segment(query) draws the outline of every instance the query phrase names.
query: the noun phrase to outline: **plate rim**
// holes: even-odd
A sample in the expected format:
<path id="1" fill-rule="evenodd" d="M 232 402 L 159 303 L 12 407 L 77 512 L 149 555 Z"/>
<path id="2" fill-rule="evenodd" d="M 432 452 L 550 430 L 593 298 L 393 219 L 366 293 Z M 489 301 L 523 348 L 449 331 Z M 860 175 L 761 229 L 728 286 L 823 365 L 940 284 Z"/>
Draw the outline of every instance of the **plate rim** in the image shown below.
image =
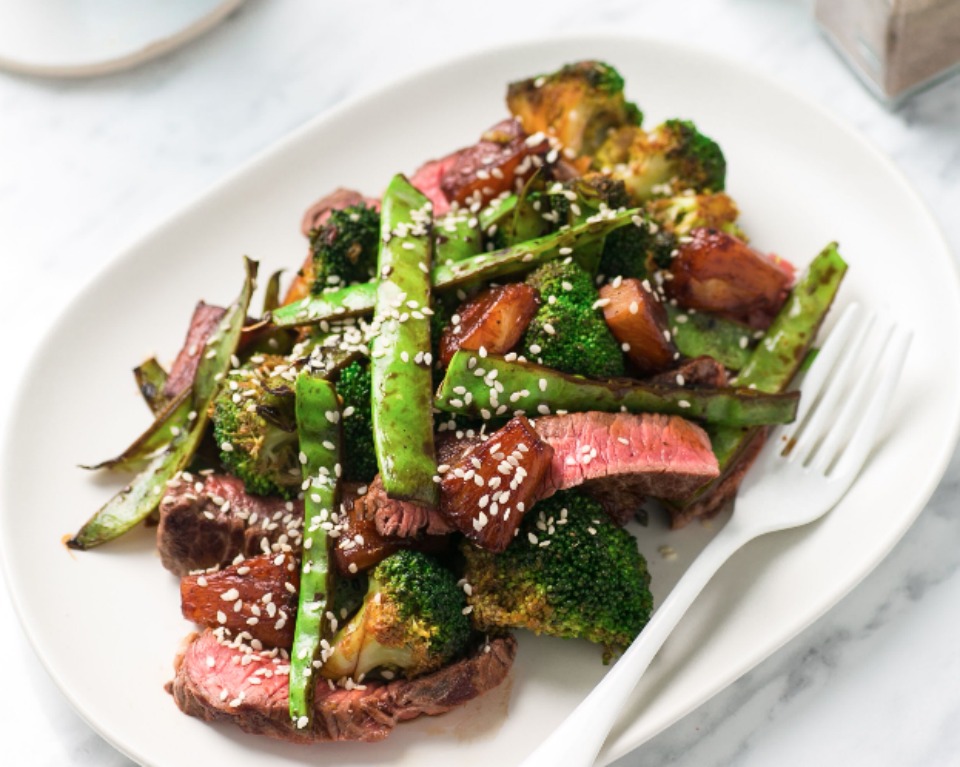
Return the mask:
<path id="1" fill-rule="evenodd" d="M 167 36 L 156 39 L 122 54 L 101 60 L 92 60 L 79 64 L 59 63 L 39 63 L 26 59 L 18 59 L 0 54 L 0 69 L 20 75 L 58 79 L 77 79 L 90 78 L 122 72 L 173 52 L 205 34 L 220 24 L 241 7 L 246 0 L 222 0 L 218 5 L 186 26 Z"/>
<path id="2" fill-rule="evenodd" d="M 783 94 L 869 151 L 872 160 L 896 181 L 900 192 L 908 194 L 938 246 L 935 256 L 952 276 L 951 285 L 954 293 L 960 296 L 960 269 L 939 220 L 902 170 L 865 135 L 797 88 L 724 53 L 680 41 L 618 32 L 561 33 L 548 39 L 527 38 L 478 48 L 461 54 L 435 60 L 342 99 L 265 146 L 152 225 L 99 265 L 74 291 L 42 333 L 20 374 L 11 399 L 7 404 L 7 427 L 0 443 L 0 480 L 7 479 L 8 457 L 13 449 L 14 413 L 42 359 L 41 352 L 52 339 L 64 317 L 85 298 L 88 291 L 127 261 L 144 245 L 171 228 L 175 229 L 197 206 L 226 189 L 296 141 L 345 113 L 399 86 L 407 85 L 449 65 L 462 66 L 497 54 L 524 53 L 566 42 L 586 47 L 612 42 L 660 47 L 706 61 L 716 61 Z M 900 518 L 901 523 L 868 565 L 841 589 L 822 601 L 819 609 L 806 614 L 790 634 L 748 661 L 741 662 L 710 689 L 707 695 L 638 742 L 601 752 L 601 763 L 606 764 L 635 750 L 650 738 L 699 707 L 776 652 L 829 611 L 861 583 L 894 548 L 923 511 L 942 480 L 960 438 L 960 396 L 955 401 L 947 438 L 937 455 L 922 491 L 914 495 L 915 510 Z M 139 762 L 142 756 L 88 717 L 73 693 L 60 681 L 27 616 L 19 595 L 14 589 L 15 576 L 7 556 L 0 556 L 0 565 L 15 614 L 31 648 L 62 695 L 89 726 L 121 753 Z M 8 546 L 6 507 L 10 498 L 9 482 L 0 481 L 0 553 Z"/>

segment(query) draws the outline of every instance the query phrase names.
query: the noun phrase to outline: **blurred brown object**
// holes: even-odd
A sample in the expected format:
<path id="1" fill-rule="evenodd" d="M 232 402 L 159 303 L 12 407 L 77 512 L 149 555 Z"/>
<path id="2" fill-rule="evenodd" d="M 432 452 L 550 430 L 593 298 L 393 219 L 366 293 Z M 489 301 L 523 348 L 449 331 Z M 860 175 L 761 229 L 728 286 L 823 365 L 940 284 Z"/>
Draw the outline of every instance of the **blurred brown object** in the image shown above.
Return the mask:
<path id="1" fill-rule="evenodd" d="M 956 0 L 815 0 L 815 19 L 841 55 L 875 94 L 891 105 L 895 105 L 920 89 L 932 84 L 960 69 L 960 2 Z"/>

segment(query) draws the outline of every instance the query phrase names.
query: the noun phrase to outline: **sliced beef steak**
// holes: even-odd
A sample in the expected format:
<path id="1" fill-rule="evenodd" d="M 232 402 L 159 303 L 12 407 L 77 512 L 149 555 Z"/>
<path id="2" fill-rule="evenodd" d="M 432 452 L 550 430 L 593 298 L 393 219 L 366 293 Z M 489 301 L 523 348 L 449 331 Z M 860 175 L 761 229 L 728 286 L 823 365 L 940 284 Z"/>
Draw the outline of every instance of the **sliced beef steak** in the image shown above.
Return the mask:
<path id="1" fill-rule="evenodd" d="M 157 532 L 157 543 L 163 565 L 172 572 L 181 576 L 193 571 L 218 567 L 233 561 L 239 554 L 247 557 L 270 552 L 280 553 L 299 545 L 303 514 L 303 502 L 256 496 L 246 493 L 242 482 L 234 477 L 214 474 L 203 477 L 182 476 L 168 487 L 160 506 L 160 521 Z"/>
<path id="2" fill-rule="evenodd" d="M 729 379 L 726 370 L 722 364 L 712 357 L 708 356 L 700 356 L 686 360 L 676 367 L 658 374 L 647 379 L 647 383 L 662 386 L 677 386 L 687 388 L 721 388 L 729 386 Z"/>
<path id="3" fill-rule="evenodd" d="M 208 630 L 193 638 L 175 661 L 175 677 L 168 687 L 180 709 L 189 715 L 208 721 L 232 721 L 245 731 L 300 743 L 328 741 L 377 741 L 387 737 L 398 722 L 424 715 L 442 714 L 494 688 L 506 678 L 516 654 L 516 641 L 511 637 L 497 638 L 478 648 L 473 655 L 433 673 L 410 680 L 403 679 L 389 682 L 371 681 L 351 689 L 330 686 L 326 680 L 319 679 L 315 688 L 313 725 L 300 730 L 291 722 L 288 711 L 288 680 L 289 662 L 276 652 L 256 651 L 241 642 L 231 642 Z"/>
<path id="4" fill-rule="evenodd" d="M 761 427 L 744 447 L 729 469 L 696 501 L 682 505 L 667 504 L 671 519 L 671 526 L 675 529 L 682 528 L 695 519 L 708 519 L 722 510 L 726 504 L 735 498 L 740 484 L 765 443 L 767 431 Z"/>
<path id="5" fill-rule="evenodd" d="M 169 486 L 160 506 L 160 521 L 157 533 L 157 543 L 163 566 L 178 576 L 228 565 L 239 556 L 247 558 L 264 553 L 278 554 L 299 551 L 303 516 L 303 502 L 249 495 L 240 480 L 232 476 L 215 474 L 203 477 L 184 476 Z M 335 561 L 344 574 L 367 569 L 400 548 L 414 548 L 435 551 L 444 544 L 434 536 L 448 534 L 453 529 L 436 511 L 387 498 L 378 479 L 361 496 L 357 493 L 364 488 L 354 483 L 344 483 L 342 490 L 342 507 Z M 381 533 L 380 529 L 399 530 L 399 534 Z"/>
<path id="6" fill-rule="evenodd" d="M 163 389 L 163 396 L 168 401 L 173 399 L 192 385 L 205 344 L 217 327 L 225 312 L 224 308 L 200 302 L 195 307 L 184 343 L 173 363 Z"/>
<path id="7" fill-rule="evenodd" d="M 637 511 L 644 497 L 667 499 L 684 498 L 720 473 L 707 434 L 698 426 L 680 417 L 655 414 L 638 414 L 588 412 L 538 418 L 534 423 L 537 434 L 555 450 L 550 473 L 544 485 L 544 498 L 556 491 L 582 485 L 599 499 L 618 522 Z"/>
<path id="8" fill-rule="evenodd" d="M 452 532 L 453 528 L 437 510 L 420 504 L 390 498 L 386 493 L 379 475 L 377 475 L 364 495 L 358 497 L 356 501 L 361 517 L 374 520 L 378 532 L 383 536 L 405 538 L 415 537 L 423 533 L 431 535 L 443 535 Z"/>

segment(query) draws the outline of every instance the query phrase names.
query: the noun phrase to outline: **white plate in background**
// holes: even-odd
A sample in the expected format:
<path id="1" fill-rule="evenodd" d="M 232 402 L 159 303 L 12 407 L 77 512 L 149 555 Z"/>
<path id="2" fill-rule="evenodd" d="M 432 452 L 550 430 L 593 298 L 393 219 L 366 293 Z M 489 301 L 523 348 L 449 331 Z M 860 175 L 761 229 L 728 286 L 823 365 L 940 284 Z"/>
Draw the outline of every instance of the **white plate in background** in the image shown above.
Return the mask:
<path id="1" fill-rule="evenodd" d="M 316 198 L 342 184 L 377 195 L 395 171 L 412 172 L 422 161 L 471 142 L 503 116 L 505 83 L 582 58 L 604 58 L 619 69 L 651 125 L 670 116 L 693 118 L 728 155 L 728 188 L 743 210 L 742 223 L 756 246 L 803 265 L 835 238 L 851 267 L 839 304 L 856 300 L 917 331 L 881 443 L 859 481 L 836 510 L 818 524 L 751 543 L 726 565 L 692 608 L 647 674 L 601 758 L 608 761 L 636 747 L 757 664 L 832 606 L 882 559 L 923 508 L 951 456 L 960 423 L 960 360 L 956 344 L 944 343 L 942 333 L 960 327 L 960 285 L 951 255 L 932 218 L 890 162 L 827 114 L 757 73 L 709 54 L 663 42 L 622 38 L 574 38 L 505 48 L 446 63 L 345 105 L 295 132 L 114 260 L 65 311 L 39 346 L 21 385 L 4 447 L 0 488 L 0 550 L 16 608 L 36 651 L 67 698 L 97 731 L 133 759 L 152 767 L 208 767 L 213 762 L 245 767 L 315 763 L 480 766 L 517 764 L 569 711 L 603 673 L 599 650 L 585 643 L 524 636 L 512 678 L 502 688 L 450 715 L 403 724 L 384 743 L 294 746 L 244 734 L 232 726 L 211 726 L 182 715 L 164 690 L 177 644 L 191 627 L 179 617 L 178 581 L 161 568 L 149 531 L 143 529 L 93 552 L 68 552 L 61 544 L 119 485 L 74 467 L 115 453 L 150 420 L 133 386 L 129 369 L 155 352 L 167 361 L 176 353 L 196 299 L 227 303 L 240 288 L 242 253 L 261 260 L 263 276 L 280 267 L 296 269 L 306 249 L 298 227 L 303 210 Z M 698 524 L 674 533 L 656 523 L 640 533 L 640 546 L 650 561 L 658 603 L 713 531 Z M 663 560 L 657 551 L 665 543 L 679 552 L 676 560 Z"/>
<path id="2" fill-rule="evenodd" d="M 81 77 L 101 75 L 129 68 L 171 51 L 213 28 L 241 5 L 243 0 L 82 0 L 0 0 L 0 67 L 25 74 L 53 77 Z"/>

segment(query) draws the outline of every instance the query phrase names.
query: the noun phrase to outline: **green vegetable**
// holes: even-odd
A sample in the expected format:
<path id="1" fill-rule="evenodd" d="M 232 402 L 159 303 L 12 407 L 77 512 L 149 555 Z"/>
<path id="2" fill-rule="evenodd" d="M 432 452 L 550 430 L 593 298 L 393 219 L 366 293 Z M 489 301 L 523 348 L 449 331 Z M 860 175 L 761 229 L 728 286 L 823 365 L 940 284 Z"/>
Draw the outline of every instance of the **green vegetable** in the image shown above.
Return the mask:
<path id="1" fill-rule="evenodd" d="M 478 280 L 488 281 L 528 271 L 538 265 L 550 261 L 590 243 L 602 240 L 611 232 L 630 224 L 637 210 L 626 210 L 559 232 L 515 246 L 466 258 L 461 262 L 434 265 L 431 271 L 431 283 L 437 291 L 447 291 Z M 379 282 L 373 281 L 326 292 L 280 308 L 272 316 L 272 323 L 278 327 L 294 327 L 367 314 L 374 310 Z"/>
<path id="2" fill-rule="evenodd" d="M 367 362 L 356 360 L 342 369 L 336 385 L 337 393 L 341 396 L 344 413 L 343 426 L 344 454 L 349 457 L 344 466 L 344 480 L 367 483 L 373 480 L 377 472 L 377 465 L 374 443 L 371 407 L 371 372 Z"/>
<path id="3" fill-rule="evenodd" d="M 559 371 L 604 378 L 620 376 L 625 372 L 622 350 L 607 325 L 600 309 L 595 306 L 600 296 L 591 276 L 570 259 L 547 263 L 528 275 L 526 282 L 539 290 L 541 302 L 521 341 L 522 352 L 526 357 Z"/>
<path id="4" fill-rule="evenodd" d="M 733 383 L 739 386 L 753 386 L 759 392 L 775 393 L 784 391 L 808 356 L 810 347 L 835 298 L 848 266 L 840 255 L 836 243 L 829 243 L 813 261 L 806 272 L 793 289 L 783 307 L 751 354 L 749 360 Z M 708 483 L 683 503 L 671 503 L 675 509 L 688 507 L 706 498 L 728 475 L 740 456 L 758 436 L 757 428 L 739 428 L 708 425 L 707 429 L 721 472 L 718 478 Z"/>
<path id="5" fill-rule="evenodd" d="M 289 708 L 291 719 L 300 730 L 309 726 L 313 710 L 312 702 L 314 661 L 318 656 L 322 640 L 330 637 L 333 632 L 331 621 L 323 621 L 334 589 L 334 568 L 330 567 L 328 530 L 333 528 L 333 515 L 339 511 L 340 443 L 340 427 L 341 413 L 333 384 L 304 370 L 296 378 L 296 423 L 303 460 L 304 502 L 303 538 L 298 608 L 293 642 L 290 654 L 289 689 Z"/>
<path id="6" fill-rule="evenodd" d="M 471 632 L 470 622 L 463 612 L 466 605 L 464 592 L 457 584 L 455 576 L 426 554 L 410 550 L 401 550 L 382 561 L 372 572 L 367 593 L 359 612 L 337 634 L 333 642 L 333 649 L 321 671 L 328 678 L 358 677 L 378 669 L 401 673 L 410 677 L 434 671 L 465 651 Z"/>
<path id="7" fill-rule="evenodd" d="M 246 275 L 240 295 L 228 308 L 217 329 L 208 340 L 202 352 L 189 400 L 193 405 L 189 427 L 175 436 L 163 451 L 156 455 L 134 481 L 111 499 L 66 543 L 70 548 L 89 549 L 120 536 L 150 515 L 157 507 L 168 482 L 189 464 L 205 433 L 208 407 L 230 365 L 231 358 L 235 355 L 248 310 L 257 272 L 257 263 L 245 258 Z"/>
<path id="8" fill-rule="evenodd" d="M 436 506 L 439 492 L 433 478 L 437 472 L 432 419 L 431 340 L 429 312 L 431 304 L 430 266 L 432 254 L 430 205 L 426 197 L 412 186 L 404 176 L 396 175 L 388 186 L 382 201 L 382 228 L 378 270 L 381 279 L 378 286 L 374 324 L 379 329 L 371 344 L 372 418 L 377 461 L 385 490 L 391 497 Z"/>
<path id="9" fill-rule="evenodd" d="M 483 357 L 473 352 L 461 350 L 454 355 L 436 397 L 435 406 L 443 411 L 487 419 L 521 413 L 535 417 L 539 414 L 597 411 L 605 412 L 664 413 L 715 423 L 737 425 L 758 425 L 791 422 L 795 417 L 799 396 L 797 392 L 770 394 L 745 388 L 683 389 L 650 385 L 628 379 L 594 380 L 564 373 L 528 362 L 508 362 L 504 358 L 491 355 Z"/>
<path id="10" fill-rule="evenodd" d="M 310 233 L 310 246 L 313 260 L 314 280 L 311 290 L 314 294 L 321 294 L 327 287 L 366 282 L 376 274 L 376 269 L 380 230 L 380 213 L 362 202 L 343 209 L 333 210 L 325 223 Z"/>
<path id="11" fill-rule="evenodd" d="M 478 218 L 470 212 L 458 210 L 447 214 L 435 222 L 434 229 L 434 262 L 442 264 L 461 261 L 482 252 L 482 237 Z"/>
<path id="12" fill-rule="evenodd" d="M 94 465 L 86 465 L 82 467 L 89 470 L 107 469 L 132 472 L 139 472 L 145 469 L 157 455 L 190 425 L 189 417 L 193 407 L 191 390 L 188 388 L 179 395 L 157 414 L 151 425 L 118 456 L 100 462 Z"/>
<path id="13" fill-rule="evenodd" d="M 754 343 L 752 339 L 754 331 L 750 328 L 733 321 L 702 312 L 693 312 L 681 309 L 669 303 L 665 303 L 670 328 L 677 348 L 685 357 L 711 356 L 727 368 L 734 371 L 742 369 L 750 358 Z"/>
<path id="14" fill-rule="evenodd" d="M 215 443 L 220 448 L 220 459 L 226 469 L 242 480 L 247 491 L 257 495 L 278 495 L 292 500 L 299 493 L 301 482 L 293 381 L 296 371 L 285 358 L 273 356 L 261 358 L 229 373 L 224 387 L 214 401 L 211 416 Z"/>
<path id="15" fill-rule="evenodd" d="M 262 308 L 262 314 L 265 316 L 280 306 L 281 298 L 280 298 L 282 270 L 278 270 L 273 272 L 268 280 L 264 293 Z"/>
<path id="16" fill-rule="evenodd" d="M 739 211 L 735 203 L 727 194 L 720 192 L 713 194 L 695 194 L 689 191 L 671 197 L 652 200 L 646 206 L 648 212 L 656 223 L 677 237 L 686 236 L 695 228 L 706 227 L 717 229 L 742 239 L 747 239 L 737 223 Z"/>
<path id="17" fill-rule="evenodd" d="M 609 172 L 613 177 L 624 181 L 627 190 L 633 200 L 643 201 L 655 196 L 672 195 L 691 189 L 697 192 L 722 191 L 725 185 L 726 161 L 718 144 L 700 132 L 692 121 L 675 119 L 666 121 L 647 133 L 638 128 L 624 128 L 609 137 L 595 156 L 595 166 Z"/>
<path id="18" fill-rule="evenodd" d="M 602 143 L 610 130 L 626 125 L 640 125 L 643 116 L 636 105 L 624 99 L 624 79 L 614 67 L 600 61 L 582 61 L 567 65 L 555 72 L 513 83 L 508 86 L 507 101 L 508 108 L 521 122 L 527 134 L 542 132 L 557 138 L 562 146 L 578 156 L 593 154 Z"/>
<path id="19" fill-rule="evenodd" d="M 847 270 L 847 265 L 840 255 L 836 243 L 830 243 L 813 261 L 804 275 L 793 289 L 784 305 L 751 354 L 749 359 L 732 383 L 737 386 L 749 386 L 760 392 L 774 393 L 784 391 L 793 379 L 804 360 L 822 322 L 826 316 Z M 711 440 L 722 471 L 727 467 L 743 445 L 747 435 L 743 430 L 715 429 L 710 431 Z"/>
<path id="20" fill-rule="evenodd" d="M 475 626 L 484 632 L 521 627 L 537 633 L 569 638 L 581 638 L 605 646 L 605 658 L 626 648 L 648 621 L 653 607 L 646 564 L 632 535 L 609 520 L 599 503 L 575 491 L 564 491 L 538 503 L 523 519 L 518 536 L 502 554 L 490 553 L 465 541 L 460 546 L 466 561 L 464 576 L 473 593 L 468 597 Z"/>
<path id="21" fill-rule="evenodd" d="M 156 416 L 160 414 L 167 404 L 163 391 L 168 375 L 167 371 L 162 367 L 155 357 L 148 359 L 133 370 L 137 386 L 152 413 Z"/>
<path id="22" fill-rule="evenodd" d="M 277 327 L 293 327 L 361 316 L 372 312 L 375 304 L 377 288 L 377 281 L 372 281 L 335 289 L 327 290 L 318 295 L 313 295 L 300 301 L 280 307 L 271 314 L 272 324 Z"/>

